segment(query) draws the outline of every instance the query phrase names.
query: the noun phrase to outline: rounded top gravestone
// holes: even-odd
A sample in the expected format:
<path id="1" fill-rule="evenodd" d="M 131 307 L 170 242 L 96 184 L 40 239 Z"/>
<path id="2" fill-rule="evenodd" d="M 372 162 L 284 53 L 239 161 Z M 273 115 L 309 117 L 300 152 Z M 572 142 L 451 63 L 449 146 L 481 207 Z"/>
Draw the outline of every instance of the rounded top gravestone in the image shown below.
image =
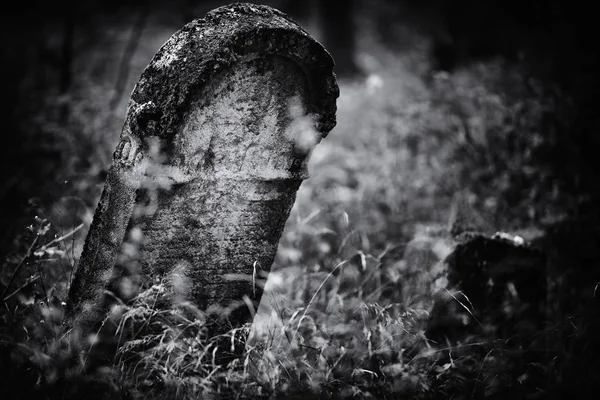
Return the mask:
<path id="1" fill-rule="evenodd" d="M 333 72 L 334 61 L 323 47 L 283 14 L 269 7 L 246 4 L 234 4 L 213 10 L 203 19 L 192 21 L 172 36 L 157 53 L 143 73 L 132 94 L 124 126 L 70 291 L 67 314 L 69 322 L 84 329 L 96 320 L 102 306 L 103 292 L 122 256 L 125 236 L 137 238 L 138 250 L 134 268 L 128 272 L 142 289 L 161 277 L 176 273 L 184 284 L 174 289 L 203 309 L 216 305 L 224 307 L 245 297 L 257 304 L 262 292 L 255 282 L 257 272 L 270 270 L 284 225 L 295 199 L 296 192 L 306 175 L 308 157 L 313 148 L 335 125 L 336 100 L 339 92 Z M 247 310 L 234 318 L 238 322 L 247 317 Z"/>

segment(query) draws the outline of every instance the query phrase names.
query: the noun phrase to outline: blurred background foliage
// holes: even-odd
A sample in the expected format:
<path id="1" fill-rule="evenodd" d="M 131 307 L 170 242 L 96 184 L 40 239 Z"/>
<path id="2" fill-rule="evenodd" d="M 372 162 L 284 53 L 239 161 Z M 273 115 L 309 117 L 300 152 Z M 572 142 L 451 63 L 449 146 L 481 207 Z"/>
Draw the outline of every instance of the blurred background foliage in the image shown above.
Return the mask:
<path id="1" fill-rule="evenodd" d="M 303 184 L 285 231 L 265 297 L 282 300 L 289 311 L 312 303 L 310 336 L 300 336 L 300 343 L 315 349 L 324 335 L 333 338 L 326 360 L 349 358 L 356 364 L 367 351 L 372 364 L 372 340 L 386 341 L 388 361 L 358 369 L 405 379 L 395 393 L 431 393 L 434 385 L 439 396 L 457 392 L 503 398 L 500 383 L 525 380 L 520 368 L 533 362 L 520 361 L 486 347 L 483 356 L 461 354 L 456 360 L 435 357 L 419 333 L 424 330 L 420 311 L 431 311 L 439 271 L 435 267 L 452 235 L 472 230 L 489 234 L 505 230 L 532 242 L 547 255 L 547 341 L 543 378 L 529 391 L 560 398 L 564 392 L 584 396 L 600 383 L 595 357 L 600 348 L 597 285 L 600 280 L 597 245 L 600 235 L 598 170 L 600 161 L 598 98 L 600 88 L 596 18 L 591 5 L 574 1 L 376 0 L 321 1 L 275 0 L 265 3 L 286 12 L 326 46 L 334 57 L 341 89 L 337 126 L 317 149 L 310 164 L 311 179 Z M 5 127 L 0 148 L 0 238 L 1 282 L 4 299 L 2 338 L 37 348 L 35 365 L 48 365 L 48 353 L 56 360 L 63 349 L 43 347 L 44 340 L 60 332 L 55 325 L 35 321 L 60 321 L 51 304 L 60 310 L 119 135 L 130 94 L 140 74 L 161 45 L 184 24 L 227 2 L 206 0 L 69 2 L 32 1 L 14 4 L 0 15 L 1 65 L 4 81 L 0 110 Z M 343 305 L 336 305 L 325 282 L 337 264 L 350 260 L 357 266 L 378 265 L 394 284 L 392 293 L 343 295 Z M 406 326 L 355 333 L 348 326 L 371 317 L 376 327 L 390 315 L 377 307 L 386 302 L 406 306 L 391 319 L 405 318 Z M 24 362 L 3 344 L 1 370 L 18 382 L 27 381 Z M 333 369 L 315 380 L 332 390 L 348 377 L 356 378 L 356 369 Z M 337 289 L 356 286 L 362 278 L 336 274 Z M 412 348 L 414 364 L 402 364 L 396 353 Z M 306 347 L 291 345 L 299 358 L 313 358 Z M 396 341 L 384 338 L 396 329 L 411 334 Z M 291 325 L 297 314 L 274 311 Z M 362 377 L 349 395 L 366 390 Z M 467 386 L 468 379 L 480 379 L 483 385 Z M 320 371 L 318 357 L 308 364 Z M 273 312 L 265 301 L 263 316 Z M 516 378 L 508 372 L 512 368 L 522 373 Z M 334 335 L 332 326 L 347 327 Z"/>

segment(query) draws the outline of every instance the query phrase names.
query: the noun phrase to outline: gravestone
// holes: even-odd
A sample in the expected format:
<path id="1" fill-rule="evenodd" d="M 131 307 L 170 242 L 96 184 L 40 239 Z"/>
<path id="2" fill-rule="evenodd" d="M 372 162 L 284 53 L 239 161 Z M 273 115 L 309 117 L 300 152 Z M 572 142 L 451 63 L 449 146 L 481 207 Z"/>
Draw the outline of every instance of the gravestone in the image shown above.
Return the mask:
<path id="1" fill-rule="evenodd" d="M 225 307 L 245 297 L 257 306 L 263 292 L 255 280 L 270 269 L 282 231 L 300 185 L 307 176 L 307 163 L 311 150 L 335 125 L 336 99 L 340 95 L 333 70 L 334 63 L 327 51 L 306 32 L 280 12 L 266 6 L 236 4 L 212 10 L 205 18 L 187 24 L 164 44 L 142 74 L 132 94 L 123 129 L 69 294 L 67 322 L 85 331 L 91 327 L 101 313 L 103 294 L 121 255 L 126 237 L 136 237 L 139 243 L 135 274 L 138 289 L 146 287 L 165 276 L 176 273 L 185 286 L 184 295 L 202 310 L 217 305 Z M 247 321 L 250 314 L 248 307 L 241 307 L 230 321 L 234 325 Z"/>
<path id="2" fill-rule="evenodd" d="M 447 270 L 447 288 L 436 293 L 425 334 L 431 344 L 436 344 L 443 353 L 443 360 L 462 357 L 465 350 L 472 358 L 474 350 L 466 350 L 475 344 L 479 349 L 476 354 L 482 355 L 487 353 L 486 358 L 492 353 L 498 353 L 495 363 L 503 366 L 498 369 L 498 376 L 506 376 L 526 393 L 533 393 L 547 383 L 548 373 L 545 367 L 550 362 L 547 339 L 549 332 L 547 321 L 547 257 L 543 252 L 520 237 L 500 232 L 492 236 L 474 233 L 469 233 L 444 260 Z"/>
<path id="3" fill-rule="evenodd" d="M 454 249 L 444 260 L 447 269 L 448 291 L 442 291 L 436 296 L 427 331 L 427 337 L 437 342 L 444 343 L 448 339 L 452 342 L 465 337 L 466 333 L 479 332 L 485 325 L 487 334 L 492 333 L 509 341 L 530 340 L 545 328 L 547 307 L 546 300 L 547 260 L 545 254 L 538 249 L 524 242 L 522 238 L 503 233 L 498 233 L 490 237 L 479 234 L 474 234 L 463 242 L 456 245 Z M 450 295 L 450 291 L 457 291 L 458 294 Z M 469 311 L 462 305 L 468 305 Z"/>

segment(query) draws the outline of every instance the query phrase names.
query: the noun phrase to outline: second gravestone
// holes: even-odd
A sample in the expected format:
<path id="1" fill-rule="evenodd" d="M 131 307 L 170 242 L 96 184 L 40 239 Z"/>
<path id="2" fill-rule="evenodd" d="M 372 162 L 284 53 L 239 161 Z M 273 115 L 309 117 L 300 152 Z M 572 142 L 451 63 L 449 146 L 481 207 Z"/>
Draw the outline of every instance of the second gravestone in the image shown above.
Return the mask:
<path id="1" fill-rule="evenodd" d="M 257 305 L 263 291 L 254 282 L 259 273 L 270 269 L 283 228 L 302 180 L 306 178 L 308 156 L 314 147 L 335 125 L 336 100 L 339 92 L 333 72 L 333 61 L 323 47 L 283 14 L 266 6 L 237 4 L 213 10 L 204 19 L 191 22 L 167 41 L 144 71 L 133 92 L 121 136 L 70 291 L 67 315 L 69 323 L 88 333 L 101 312 L 103 294 L 123 253 L 128 253 L 123 241 L 133 237 L 139 244 L 129 279 L 138 289 L 149 286 L 158 278 L 176 273 L 180 277 L 177 296 L 182 295 L 203 310 L 215 304 L 224 307 L 245 298 Z M 242 306 L 229 320 L 234 326 L 249 319 L 248 306 Z M 240 276 L 246 279 L 227 279 L 227 276 Z"/>

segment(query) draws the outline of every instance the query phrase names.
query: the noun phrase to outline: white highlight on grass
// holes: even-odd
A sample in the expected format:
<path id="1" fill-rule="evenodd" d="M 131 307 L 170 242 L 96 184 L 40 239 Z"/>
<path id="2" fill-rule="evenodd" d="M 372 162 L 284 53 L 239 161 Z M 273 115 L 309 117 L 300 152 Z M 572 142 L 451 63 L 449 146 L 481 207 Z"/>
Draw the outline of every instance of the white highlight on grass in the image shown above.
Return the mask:
<path id="1" fill-rule="evenodd" d="M 384 83 L 383 79 L 377 74 L 370 74 L 367 78 L 365 83 L 366 89 L 368 94 L 371 95 L 375 94 L 378 90 L 382 88 Z"/>

